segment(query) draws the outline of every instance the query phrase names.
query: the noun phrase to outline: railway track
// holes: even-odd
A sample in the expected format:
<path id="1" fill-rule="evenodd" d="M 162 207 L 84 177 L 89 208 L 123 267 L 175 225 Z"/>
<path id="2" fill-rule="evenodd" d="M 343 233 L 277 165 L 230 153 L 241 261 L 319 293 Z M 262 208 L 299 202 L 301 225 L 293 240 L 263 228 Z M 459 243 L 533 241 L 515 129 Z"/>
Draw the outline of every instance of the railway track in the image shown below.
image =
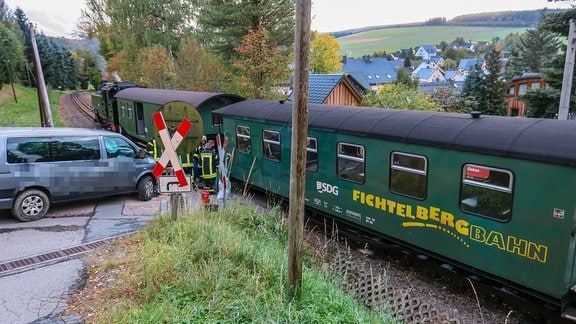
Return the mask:
<path id="1" fill-rule="evenodd" d="M 98 120 L 96 112 L 89 100 L 85 100 L 84 97 L 85 91 L 81 91 L 79 92 L 75 92 L 70 95 L 72 103 L 77 110 L 82 113 L 85 117 L 89 119 L 93 122 L 98 123 Z"/>

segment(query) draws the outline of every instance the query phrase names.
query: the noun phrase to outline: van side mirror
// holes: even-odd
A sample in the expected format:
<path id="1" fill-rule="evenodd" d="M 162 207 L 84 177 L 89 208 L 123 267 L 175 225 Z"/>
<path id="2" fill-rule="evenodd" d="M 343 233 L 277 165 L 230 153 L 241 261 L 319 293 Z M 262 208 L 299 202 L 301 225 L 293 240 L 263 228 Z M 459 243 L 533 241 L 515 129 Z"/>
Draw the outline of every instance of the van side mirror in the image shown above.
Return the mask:
<path id="1" fill-rule="evenodd" d="M 143 159 L 141 158 L 145 158 L 147 155 L 147 151 L 144 149 L 140 149 L 138 152 L 138 153 L 137 157 Z"/>

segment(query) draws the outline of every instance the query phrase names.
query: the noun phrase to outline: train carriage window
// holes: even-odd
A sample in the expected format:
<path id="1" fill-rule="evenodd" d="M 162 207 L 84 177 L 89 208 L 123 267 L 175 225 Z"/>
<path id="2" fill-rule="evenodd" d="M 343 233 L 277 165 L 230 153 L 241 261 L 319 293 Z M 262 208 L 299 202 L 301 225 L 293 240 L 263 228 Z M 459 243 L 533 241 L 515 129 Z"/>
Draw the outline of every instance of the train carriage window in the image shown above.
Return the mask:
<path id="1" fill-rule="evenodd" d="M 391 191 L 395 193 L 412 197 L 418 199 L 425 199 L 427 194 L 427 161 L 426 157 L 412 154 L 397 152 L 393 152 L 391 156 L 392 161 L 391 166 L 390 185 Z"/>
<path id="2" fill-rule="evenodd" d="M 308 137 L 307 139 L 306 160 L 306 169 L 310 171 L 317 171 L 318 169 L 318 159 L 317 144 L 317 140 L 314 138 Z"/>
<path id="3" fill-rule="evenodd" d="M 271 160 L 276 161 L 280 161 L 281 156 L 280 133 L 276 131 L 268 130 L 263 130 L 263 147 L 264 157 Z"/>
<path id="4" fill-rule="evenodd" d="M 462 211 L 503 221 L 509 220 L 511 213 L 513 189 L 513 173 L 507 170 L 471 164 L 463 165 L 460 195 L 460 208 Z"/>
<path id="5" fill-rule="evenodd" d="M 337 152 L 337 170 L 339 178 L 359 183 L 364 183 L 365 179 L 365 151 L 363 146 L 355 144 L 345 143 L 338 143 Z"/>
<path id="6" fill-rule="evenodd" d="M 236 126 L 236 142 L 238 151 L 243 153 L 250 154 L 251 154 L 251 141 L 250 128 L 246 126 L 242 126 L 238 125 L 240 126 Z"/>

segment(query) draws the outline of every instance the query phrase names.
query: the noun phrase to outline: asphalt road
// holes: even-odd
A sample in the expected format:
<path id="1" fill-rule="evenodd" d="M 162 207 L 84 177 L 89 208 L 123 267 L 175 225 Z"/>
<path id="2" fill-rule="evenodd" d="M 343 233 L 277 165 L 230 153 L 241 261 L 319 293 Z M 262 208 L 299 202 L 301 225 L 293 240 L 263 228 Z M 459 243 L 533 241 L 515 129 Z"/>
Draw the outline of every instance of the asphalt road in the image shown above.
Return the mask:
<path id="1" fill-rule="evenodd" d="M 0 320 L 1 324 L 24 323 L 63 323 L 53 318 L 59 313 L 66 309 L 68 299 L 81 282 L 83 266 L 79 256 L 90 248 L 124 234 L 138 230 L 145 226 L 160 212 L 170 212 L 170 195 L 163 194 L 147 202 L 140 201 L 133 195 L 119 196 L 54 206 L 46 217 L 38 221 L 22 223 L 11 217 L 10 210 L 0 210 L 0 293 Z M 200 203 L 199 192 L 184 193 L 186 206 L 190 209 L 198 208 Z M 68 318 L 65 323 L 81 323 L 80 319 Z"/>

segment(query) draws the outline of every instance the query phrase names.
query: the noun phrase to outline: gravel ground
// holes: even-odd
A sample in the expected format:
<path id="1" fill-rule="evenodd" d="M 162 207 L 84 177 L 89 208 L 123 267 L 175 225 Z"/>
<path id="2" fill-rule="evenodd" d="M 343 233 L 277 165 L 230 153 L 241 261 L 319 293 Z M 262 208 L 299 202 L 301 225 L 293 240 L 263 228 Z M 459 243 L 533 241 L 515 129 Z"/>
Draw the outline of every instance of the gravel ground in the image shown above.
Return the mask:
<path id="1" fill-rule="evenodd" d="M 404 299 L 416 301 L 421 309 L 427 307 L 439 315 L 432 320 L 400 320 L 405 323 L 527 323 L 529 319 L 521 318 L 520 312 L 509 305 L 497 301 L 493 298 L 476 297 L 475 289 L 468 283 L 464 288 L 457 285 L 453 279 L 431 274 L 421 266 L 412 262 L 407 262 L 405 257 L 380 251 L 376 251 L 357 246 L 348 245 L 331 238 L 318 228 L 307 225 L 306 234 L 308 243 L 316 248 L 320 256 L 324 258 L 329 267 L 337 269 L 340 264 L 348 264 L 363 265 L 361 269 L 369 269 L 373 276 L 381 276 L 386 284 L 386 289 L 392 294 L 401 295 Z M 59 105 L 61 115 L 68 127 L 98 128 L 96 123 L 75 109 L 69 95 L 63 95 Z M 106 253 L 101 261 L 98 257 L 90 259 L 92 263 L 105 262 Z M 334 251 L 340 251 L 340 255 L 345 254 L 345 257 L 340 257 L 332 252 L 328 255 L 327 250 Z M 336 244 L 337 248 L 332 247 L 326 248 L 331 244 Z M 86 92 L 86 100 L 90 100 L 90 95 Z M 346 258 L 346 262 L 342 262 L 342 258 Z"/>
<path id="2" fill-rule="evenodd" d="M 94 128 L 100 128 L 100 125 L 89 118 L 83 113 L 78 109 L 76 109 L 72 100 L 71 95 L 62 95 L 59 102 L 59 111 L 60 115 L 64 122 L 67 127 Z M 82 95 L 82 99 L 86 102 L 90 102 L 90 93 L 85 91 Z"/>

